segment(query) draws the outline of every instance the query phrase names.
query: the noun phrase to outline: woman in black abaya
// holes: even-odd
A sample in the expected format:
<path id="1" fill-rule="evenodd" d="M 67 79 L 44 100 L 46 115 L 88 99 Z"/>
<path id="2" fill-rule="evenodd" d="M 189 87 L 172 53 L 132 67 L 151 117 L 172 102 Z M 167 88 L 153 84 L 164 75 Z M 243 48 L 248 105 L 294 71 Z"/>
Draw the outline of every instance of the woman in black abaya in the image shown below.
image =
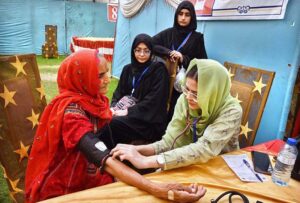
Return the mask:
<path id="1" fill-rule="evenodd" d="M 111 105 L 113 112 L 113 118 L 110 124 L 114 144 L 121 143 L 129 143 L 135 140 L 144 140 L 151 142 L 161 139 L 162 135 L 164 134 L 167 123 L 167 100 L 169 93 L 169 76 L 165 65 L 161 62 L 156 62 L 152 61 L 153 47 L 152 39 L 149 35 L 143 34 L 138 34 L 133 42 L 131 52 L 131 63 L 125 66 L 122 71 L 118 85 L 113 95 Z"/>
<path id="2" fill-rule="evenodd" d="M 154 54 L 163 57 L 168 57 L 173 61 L 178 60 L 179 68 L 182 67 L 187 70 L 190 61 L 195 58 L 202 59 L 207 59 L 207 56 L 205 48 L 203 34 L 196 31 L 197 25 L 195 9 L 192 3 L 188 1 L 182 1 L 178 6 L 175 13 L 174 19 L 174 23 L 173 27 L 164 30 L 157 34 L 153 37 L 154 47 Z M 173 113 L 175 105 L 180 94 L 176 89 L 173 89 L 168 117 L 168 120 L 171 120 Z"/>

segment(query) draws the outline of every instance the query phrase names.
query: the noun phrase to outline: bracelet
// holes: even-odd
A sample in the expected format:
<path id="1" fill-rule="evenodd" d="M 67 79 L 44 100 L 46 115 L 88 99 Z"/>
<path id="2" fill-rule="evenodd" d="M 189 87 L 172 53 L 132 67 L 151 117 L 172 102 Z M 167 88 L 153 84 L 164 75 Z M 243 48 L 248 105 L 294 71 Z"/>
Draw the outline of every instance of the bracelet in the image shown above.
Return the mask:
<path id="1" fill-rule="evenodd" d="M 169 190 L 167 194 L 168 194 L 168 198 L 167 196 L 168 200 L 174 201 L 174 192 L 171 190 Z"/>
<path id="2" fill-rule="evenodd" d="M 102 160 L 101 162 L 101 166 L 99 167 L 101 175 L 102 173 L 103 175 L 105 164 L 108 158 L 112 156 L 111 154 L 110 156 L 109 152 Z"/>

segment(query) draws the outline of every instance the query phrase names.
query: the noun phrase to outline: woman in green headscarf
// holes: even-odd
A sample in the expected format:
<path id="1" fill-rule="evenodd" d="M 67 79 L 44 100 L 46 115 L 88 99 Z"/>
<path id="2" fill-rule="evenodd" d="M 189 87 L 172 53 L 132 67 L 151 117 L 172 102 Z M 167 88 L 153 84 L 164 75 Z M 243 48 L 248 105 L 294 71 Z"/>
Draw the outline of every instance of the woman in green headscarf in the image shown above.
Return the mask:
<path id="1" fill-rule="evenodd" d="M 183 93 L 178 99 L 173 117 L 167 128 L 166 133 L 160 141 L 147 145 L 141 145 L 137 146 L 121 144 L 117 145 L 112 151 L 114 157 L 118 157 L 122 160 L 129 160 L 136 168 L 161 168 L 165 170 L 189 165 L 197 163 L 203 163 L 216 156 L 223 153 L 239 149 L 238 138 L 240 130 L 240 124 L 242 116 L 242 109 L 237 100 L 230 95 L 230 88 L 231 84 L 229 74 L 225 67 L 216 61 L 208 59 L 195 59 L 191 61 L 187 71 L 186 78 L 182 87 Z"/>

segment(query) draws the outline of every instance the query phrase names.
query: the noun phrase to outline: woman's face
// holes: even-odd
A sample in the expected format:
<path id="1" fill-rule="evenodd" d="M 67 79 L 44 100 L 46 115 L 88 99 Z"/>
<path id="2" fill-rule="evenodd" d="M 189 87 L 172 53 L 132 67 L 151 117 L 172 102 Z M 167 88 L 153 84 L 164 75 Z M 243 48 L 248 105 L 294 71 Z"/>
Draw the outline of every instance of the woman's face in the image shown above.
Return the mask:
<path id="1" fill-rule="evenodd" d="M 186 84 L 183 90 L 184 95 L 185 95 L 190 109 L 195 110 L 200 109 L 200 108 L 197 102 L 197 81 L 193 79 L 189 78 L 186 79 Z"/>
<path id="2" fill-rule="evenodd" d="M 151 52 L 146 45 L 147 44 L 141 43 L 139 43 L 134 50 L 135 57 L 138 62 L 140 63 L 144 63 L 148 61 L 150 57 L 151 53 Z"/>
<path id="3" fill-rule="evenodd" d="M 191 17 L 190 12 L 188 9 L 182 9 L 178 14 L 177 19 L 178 23 L 181 27 L 185 27 L 189 25 L 191 21 Z"/>
<path id="4" fill-rule="evenodd" d="M 109 68 L 108 68 L 106 60 L 103 58 L 101 58 L 100 61 L 98 68 L 99 73 L 98 77 L 100 81 L 99 89 L 99 93 L 103 95 L 105 95 L 108 91 L 108 86 L 110 82 L 110 77 Z"/>

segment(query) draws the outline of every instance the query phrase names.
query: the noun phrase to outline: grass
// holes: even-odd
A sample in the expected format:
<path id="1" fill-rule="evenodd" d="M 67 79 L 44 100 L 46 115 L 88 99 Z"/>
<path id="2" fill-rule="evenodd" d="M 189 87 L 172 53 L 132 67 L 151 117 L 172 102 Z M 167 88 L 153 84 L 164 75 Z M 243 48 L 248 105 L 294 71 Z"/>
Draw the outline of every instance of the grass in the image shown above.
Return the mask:
<path id="1" fill-rule="evenodd" d="M 10 198 L 9 197 L 9 192 L 7 183 L 3 175 L 3 171 L 1 165 L 0 166 L 0 203 L 3 203 L 1 202 L 6 203 L 11 202 Z"/>
<path id="2" fill-rule="evenodd" d="M 42 79 L 42 83 L 44 87 L 46 96 L 47 103 L 49 103 L 52 99 L 52 98 L 58 94 L 58 90 L 56 81 L 56 77 L 59 66 L 61 63 L 66 57 L 67 56 L 59 56 L 59 58 L 55 59 L 46 59 L 41 56 L 36 57 L 40 73 Z M 9 195 L 8 187 L 3 175 L 2 167 L 0 167 L 0 203 L 4 203 L 11 202 Z M 112 78 L 109 86 L 109 90 L 107 94 L 107 96 L 111 101 L 112 95 L 117 86 L 118 82 L 118 80 L 114 78 Z"/>
<path id="3" fill-rule="evenodd" d="M 48 104 L 50 102 L 52 98 L 58 94 L 58 90 L 56 81 L 56 77 L 59 66 L 61 63 L 66 57 L 67 56 L 59 56 L 59 58 L 47 59 L 46 59 L 41 56 L 37 56 L 37 61 L 39 68 L 40 74 L 42 79 L 42 83 L 45 89 L 46 99 Z M 118 79 L 112 78 L 109 86 L 109 90 L 106 96 L 111 100 L 113 92 L 114 92 L 118 83 Z M 111 66 L 110 62 L 108 65 Z"/>
<path id="4" fill-rule="evenodd" d="M 57 58 L 51 58 L 47 59 L 41 56 L 42 55 L 37 55 L 36 58 L 37 62 L 39 66 L 42 65 L 44 66 L 47 65 L 45 66 L 50 65 L 60 65 L 61 63 L 67 56 L 63 55 L 61 55 Z"/>

